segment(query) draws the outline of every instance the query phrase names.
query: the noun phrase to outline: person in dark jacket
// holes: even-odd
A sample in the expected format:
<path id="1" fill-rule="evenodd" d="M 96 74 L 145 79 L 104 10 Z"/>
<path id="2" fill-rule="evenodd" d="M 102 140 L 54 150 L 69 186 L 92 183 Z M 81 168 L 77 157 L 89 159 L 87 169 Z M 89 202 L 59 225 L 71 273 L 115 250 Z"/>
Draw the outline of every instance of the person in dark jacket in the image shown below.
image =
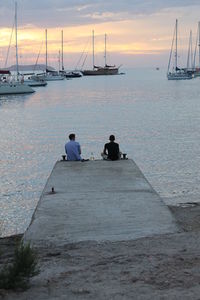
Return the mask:
<path id="1" fill-rule="evenodd" d="M 104 146 L 104 150 L 102 154 L 103 159 L 114 160 L 112 161 L 120 159 L 121 154 L 119 148 L 119 144 L 115 142 L 115 136 L 111 134 L 109 138 L 110 142 L 105 144 Z"/>

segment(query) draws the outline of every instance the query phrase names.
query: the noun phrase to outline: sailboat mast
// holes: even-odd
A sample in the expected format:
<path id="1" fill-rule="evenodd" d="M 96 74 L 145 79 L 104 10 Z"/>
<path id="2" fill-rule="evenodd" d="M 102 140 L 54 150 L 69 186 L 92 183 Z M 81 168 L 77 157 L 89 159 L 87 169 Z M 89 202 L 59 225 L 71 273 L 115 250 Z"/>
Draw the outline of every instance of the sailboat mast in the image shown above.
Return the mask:
<path id="1" fill-rule="evenodd" d="M 196 42 L 194 50 L 193 62 L 192 67 L 194 71 L 196 68 L 196 59 L 197 49 L 199 41 L 198 42 L 199 38 L 198 36 L 199 34 L 199 24 L 197 28 L 197 33 Z"/>
<path id="2" fill-rule="evenodd" d="M 104 56 L 105 60 L 105 67 L 107 64 L 107 47 L 106 49 L 107 45 L 107 36 L 105 33 L 105 52 Z"/>
<path id="3" fill-rule="evenodd" d="M 17 81 L 18 79 L 19 71 L 18 56 L 18 46 L 17 31 L 17 2 L 15 2 L 15 42 L 16 46 L 15 44 L 16 48 L 16 63 L 17 77 Z"/>
<path id="4" fill-rule="evenodd" d="M 188 52 L 187 63 L 187 69 L 191 68 L 190 67 L 190 58 L 192 54 L 191 51 L 192 53 L 191 48 L 191 42 L 192 32 L 190 29 L 189 42 Z"/>
<path id="5" fill-rule="evenodd" d="M 198 43 L 199 49 L 199 69 L 200 67 L 200 22 L 198 22 L 198 31 L 199 39 Z"/>
<path id="6" fill-rule="evenodd" d="M 176 31 L 176 24 L 175 26 L 173 34 L 173 37 L 171 47 L 169 59 L 167 73 L 168 75 L 170 70 L 171 60 L 172 56 L 174 47 L 174 43 Z"/>
<path id="7" fill-rule="evenodd" d="M 193 69 L 193 65 L 192 61 L 193 57 L 193 53 L 192 40 L 192 31 L 191 29 L 191 33 L 190 46 L 190 51 L 191 53 L 190 54 L 191 58 L 190 56 L 191 62 L 191 69 Z"/>
<path id="8" fill-rule="evenodd" d="M 175 48 L 176 46 L 175 51 L 175 71 L 177 71 L 177 55 L 178 57 L 177 50 L 177 39 L 178 25 L 178 21 L 176 18 L 176 35 Z"/>
<path id="9" fill-rule="evenodd" d="M 64 70 L 63 57 L 63 29 L 61 32 L 61 44 L 62 42 L 61 47 L 61 60 L 62 68 L 62 72 Z"/>
<path id="10" fill-rule="evenodd" d="M 46 48 L 46 73 L 47 71 L 47 62 L 48 64 L 47 59 L 47 29 L 45 29 L 45 34 Z"/>
<path id="11" fill-rule="evenodd" d="M 59 49 L 58 58 L 58 62 L 59 66 L 58 73 L 60 70 L 60 51 Z"/>
<path id="12" fill-rule="evenodd" d="M 94 29 L 92 32 L 92 38 L 93 52 L 93 71 L 95 69 L 94 66 L 95 66 L 94 57 Z"/>

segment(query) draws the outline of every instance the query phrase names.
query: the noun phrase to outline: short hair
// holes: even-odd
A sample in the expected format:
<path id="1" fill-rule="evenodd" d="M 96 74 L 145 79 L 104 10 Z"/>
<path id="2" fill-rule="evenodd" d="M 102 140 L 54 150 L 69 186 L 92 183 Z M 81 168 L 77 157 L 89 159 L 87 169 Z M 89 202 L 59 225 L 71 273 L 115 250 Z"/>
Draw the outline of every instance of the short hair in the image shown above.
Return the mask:
<path id="1" fill-rule="evenodd" d="M 114 141 L 115 140 L 115 136 L 114 135 L 110 135 L 109 139 L 110 141 Z"/>
<path id="2" fill-rule="evenodd" d="M 69 135 L 69 139 L 71 140 L 75 139 L 75 135 L 76 134 L 72 133 L 70 134 Z"/>

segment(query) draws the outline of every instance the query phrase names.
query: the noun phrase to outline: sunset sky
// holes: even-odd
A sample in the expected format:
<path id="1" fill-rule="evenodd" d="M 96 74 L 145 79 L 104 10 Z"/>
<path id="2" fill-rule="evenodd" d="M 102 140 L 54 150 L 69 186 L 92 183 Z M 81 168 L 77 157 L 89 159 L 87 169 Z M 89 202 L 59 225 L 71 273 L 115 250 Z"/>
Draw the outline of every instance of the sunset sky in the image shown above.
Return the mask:
<path id="1" fill-rule="evenodd" d="M 200 19 L 200 0 L 167 0 L 163 1 L 159 0 L 105 0 L 18 0 L 18 28 L 19 60 L 20 64 L 26 64 L 35 63 L 40 49 L 41 51 L 38 62 L 45 63 L 45 28 L 48 28 L 48 64 L 58 69 L 58 54 L 61 47 L 61 31 L 63 28 L 64 34 L 64 62 L 65 68 L 74 68 L 78 62 L 84 49 L 87 54 L 87 58 L 84 66 L 88 68 L 91 64 L 91 58 L 92 42 L 91 35 L 93 29 L 95 32 L 95 60 L 96 64 L 103 64 L 104 38 L 104 34 L 107 33 L 108 63 L 112 64 L 121 65 L 126 68 L 129 67 L 142 67 L 167 66 L 172 37 L 176 17 L 179 21 L 179 42 L 182 64 L 186 64 L 186 52 L 188 47 L 189 31 L 193 29 L 193 39 L 195 44 L 197 24 Z M 0 67 L 4 67 L 14 19 L 14 0 L 0 0 Z M 10 52 L 8 61 L 8 65 L 14 64 L 14 33 L 13 35 Z M 82 65 L 86 54 L 84 54 L 79 64 L 79 68 Z"/>

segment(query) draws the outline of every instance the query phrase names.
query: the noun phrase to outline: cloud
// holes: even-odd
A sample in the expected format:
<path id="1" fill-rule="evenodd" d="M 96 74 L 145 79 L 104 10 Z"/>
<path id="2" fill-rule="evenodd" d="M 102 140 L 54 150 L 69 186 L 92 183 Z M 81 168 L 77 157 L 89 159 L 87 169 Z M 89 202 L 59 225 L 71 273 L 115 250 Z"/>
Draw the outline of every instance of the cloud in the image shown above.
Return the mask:
<path id="1" fill-rule="evenodd" d="M 113 0 L 32 0 L 34 1 L 26 0 L 18 0 L 18 8 L 19 22 L 20 26 L 24 26 L 27 24 L 32 24 L 38 27 L 55 27 L 91 24 L 105 22 L 117 21 L 125 19 L 131 19 L 136 18 L 141 15 L 148 15 L 156 13 L 164 9 L 182 7 L 196 5 L 200 5 L 199 0 L 165 0 L 167 1 L 159 0 Z M 10 27 L 13 21 L 14 11 L 14 0 L 0 0 L 0 27 L 4 27 L 8 26 Z"/>

